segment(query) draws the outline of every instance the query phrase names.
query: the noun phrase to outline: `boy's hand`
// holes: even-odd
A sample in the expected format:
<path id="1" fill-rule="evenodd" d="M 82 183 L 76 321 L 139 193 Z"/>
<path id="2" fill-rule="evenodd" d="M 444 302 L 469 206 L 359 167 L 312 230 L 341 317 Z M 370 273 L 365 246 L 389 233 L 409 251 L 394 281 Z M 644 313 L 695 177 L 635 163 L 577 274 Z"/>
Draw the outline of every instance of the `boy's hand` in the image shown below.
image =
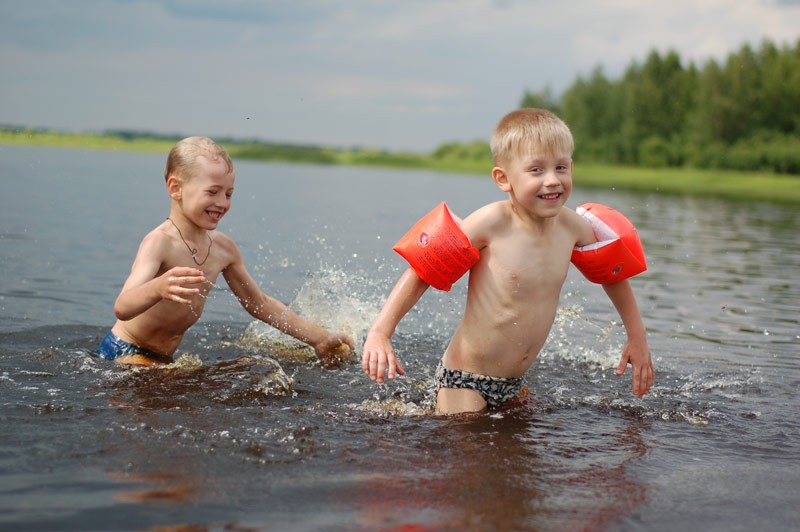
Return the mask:
<path id="1" fill-rule="evenodd" d="M 377 332 L 369 332 L 363 348 L 362 367 L 365 373 L 369 376 L 371 380 L 381 383 L 384 381 L 384 375 L 388 372 L 388 378 L 393 379 L 398 375 L 404 375 L 405 371 L 402 364 L 391 345 L 389 338 Z"/>
<path id="2" fill-rule="evenodd" d="M 182 304 L 189 305 L 193 304 L 191 298 L 200 293 L 200 288 L 188 288 L 184 285 L 199 284 L 206 282 L 205 274 L 199 269 L 187 267 L 174 267 L 166 272 L 160 277 L 159 290 L 162 299 L 167 299 Z"/>
<path id="3" fill-rule="evenodd" d="M 618 377 L 625 373 L 628 364 L 632 365 L 632 391 L 634 395 L 641 399 L 644 395 L 648 393 L 651 387 L 654 383 L 654 368 L 648 346 L 646 342 L 638 342 L 629 340 L 624 347 L 618 367 L 615 372 Z"/>
<path id="4" fill-rule="evenodd" d="M 317 356 L 329 367 L 335 367 L 340 366 L 345 362 L 350 360 L 354 347 L 354 341 L 347 335 L 343 333 L 338 333 L 334 334 L 330 334 L 326 340 L 314 347 Z"/>

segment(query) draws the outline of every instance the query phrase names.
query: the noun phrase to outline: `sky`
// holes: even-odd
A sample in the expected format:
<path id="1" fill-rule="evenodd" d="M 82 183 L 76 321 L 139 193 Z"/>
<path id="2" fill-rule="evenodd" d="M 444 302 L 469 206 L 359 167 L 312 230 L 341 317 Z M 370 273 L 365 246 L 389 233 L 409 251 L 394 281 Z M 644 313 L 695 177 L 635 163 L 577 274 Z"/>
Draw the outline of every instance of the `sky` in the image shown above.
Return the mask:
<path id="1" fill-rule="evenodd" d="M 779 46 L 794 46 L 800 37 L 800 0 L 377 0 L 0 0 L 0 123 L 89 133 L 118 129 L 342 147 L 361 147 L 428 152 L 445 142 L 487 141 L 497 120 L 518 106 L 525 92 L 551 91 L 556 96 L 599 66 L 610 79 L 618 79 L 634 61 L 643 62 L 651 51 L 676 51 L 686 65 L 723 60 L 746 44 L 757 47 L 765 38 Z"/>

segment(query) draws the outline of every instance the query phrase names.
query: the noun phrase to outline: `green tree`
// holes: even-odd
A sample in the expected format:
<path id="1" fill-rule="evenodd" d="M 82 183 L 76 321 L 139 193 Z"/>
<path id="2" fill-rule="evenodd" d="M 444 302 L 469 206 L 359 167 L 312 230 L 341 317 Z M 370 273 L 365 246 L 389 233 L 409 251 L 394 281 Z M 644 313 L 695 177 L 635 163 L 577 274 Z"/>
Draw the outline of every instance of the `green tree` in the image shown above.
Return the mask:
<path id="1" fill-rule="evenodd" d="M 580 78 L 564 93 L 562 106 L 563 112 L 562 117 L 571 128 L 576 144 L 576 159 L 591 161 L 623 162 L 620 134 L 620 124 L 622 112 L 621 100 L 615 87 L 605 76 L 601 67 L 596 67 L 589 79 Z"/>
<path id="2" fill-rule="evenodd" d="M 543 107 L 557 112 L 571 127 L 576 143 L 576 160 L 657 166 L 690 166 L 766 170 L 787 173 L 800 173 L 800 38 L 794 44 L 780 47 L 765 39 L 756 50 L 747 43 L 720 62 L 711 59 L 699 67 L 692 63 L 684 67 L 678 53 L 671 50 L 662 55 L 656 50 L 650 51 L 642 64 L 632 62 L 619 80 L 609 80 L 598 65 L 588 77 L 579 76 L 560 98 L 554 98 L 549 88 L 539 93 L 525 92 L 521 102 L 522 107 Z"/>
<path id="3" fill-rule="evenodd" d="M 522 108 L 537 108 L 546 109 L 560 115 L 560 103 L 553 95 L 550 87 L 549 86 L 540 92 L 533 92 L 525 91 L 519 107 Z"/>

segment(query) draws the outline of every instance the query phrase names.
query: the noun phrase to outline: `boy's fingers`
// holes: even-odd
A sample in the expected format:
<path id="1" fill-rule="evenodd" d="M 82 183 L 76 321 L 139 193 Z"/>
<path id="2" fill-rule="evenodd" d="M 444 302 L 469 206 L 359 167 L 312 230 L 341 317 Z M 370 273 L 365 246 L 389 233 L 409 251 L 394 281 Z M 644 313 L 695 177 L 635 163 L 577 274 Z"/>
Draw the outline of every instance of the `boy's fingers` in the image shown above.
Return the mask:
<path id="1" fill-rule="evenodd" d="M 378 375 L 377 366 L 378 368 L 378 360 L 377 356 L 371 356 L 369 364 L 369 375 L 372 380 L 376 380 Z"/>
<path id="2" fill-rule="evenodd" d="M 172 300 L 178 303 L 191 306 L 190 305 L 192 304 L 191 300 L 182 297 L 176 294 L 172 294 Z"/>
<path id="3" fill-rule="evenodd" d="M 174 275 L 169 277 L 169 282 L 173 284 L 182 285 L 203 283 L 206 281 L 205 276 L 201 275 L 187 276 L 176 276 Z"/>
<path id="4" fill-rule="evenodd" d="M 644 392 L 645 394 L 649 392 L 655 380 L 654 374 L 654 370 L 651 364 L 646 367 L 646 376 Z"/>
<path id="5" fill-rule="evenodd" d="M 203 276 L 203 271 L 196 268 L 188 267 L 176 267 L 172 269 L 173 275 L 180 276 Z"/>
<path id="6" fill-rule="evenodd" d="M 398 375 L 404 375 L 405 371 L 399 359 L 394 352 L 390 351 L 385 353 L 376 354 L 367 349 L 365 349 L 362 355 L 362 368 L 365 373 L 369 375 L 371 379 L 380 383 L 384 382 L 385 378 L 393 379 Z"/>
<path id="7" fill-rule="evenodd" d="M 623 357 L 620 361 L 617 368 L 615 372 L 616 375 L 619 376 L 623 375 L 625 373 L 628 363 L 628 359 Z"/>
<path id="8" fill-rule="evenodd" d="M 386 362 L 385 357 L 381 357 L 378 361 L 376 375 L 376 379 L 379 383 L 384 381 L 384 377 L 386 370 Z"/>
<path id="9" fill-rule="evenodd" d="M 634 371 L 634 387 L 633 391 L 635 395 L 641 398 L 648 393 L 654 382 L 654 372 L 651 365 L 647 365 Z"/>

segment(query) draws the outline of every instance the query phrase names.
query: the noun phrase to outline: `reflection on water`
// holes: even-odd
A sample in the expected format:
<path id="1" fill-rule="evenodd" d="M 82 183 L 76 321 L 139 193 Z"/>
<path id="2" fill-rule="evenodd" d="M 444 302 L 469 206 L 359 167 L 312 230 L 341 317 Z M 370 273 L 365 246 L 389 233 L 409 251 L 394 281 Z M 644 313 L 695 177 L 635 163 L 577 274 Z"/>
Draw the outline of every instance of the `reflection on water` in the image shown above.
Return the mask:
<path id="1" fill-rule="evenodd" d="M 111 324 L 114 300 L 142 235 L 164 218 L 163 156 L 157 155 L 4 148 L 4 180 L 0 216 L 0 392 L 0 528 L 51 529 L 143 529 L 171 526 L 229 529 L 351 530 L 355 529 L 636 530 L 791 529 L 800 518 L 797 491 L 800 420 L 788 414 L 800 407 L 798 210 L 788 207 L 577 189 L 572 204 L 595 200 L 622 210 L 636 223 L 648 253 L 649 272 L 634 280 L 656 361 L 657 381 L 652 393 L 641 402 L 630 394 L 630 375 L 614 377 L 624 332 L 602 290 L 570 272 L 550 340 L 526 378 L 532 395 L 490 414 L 444 417 L 432 415 L 432 372 L 461 314 L 466 287 L 461 281 L 447 294 L 430 291 L 401 325 L 394 339 L 409 375 L 388 384 L 374 384 L 361 374 L 357 361 L 341 369 L 324 369 L 309 350 L 264 325 L 252 322 L 223 285 L 212 291 L 204 317 L 187 335 L 176 364 L 166 369 L 129 370 L 89 355 Z M 411 223 L 444 198 L 462 216 L 499 196 L 487 178 L 362 169 L 257 164 L 237 163 L 237 194 L 222 227 L 238 241 L 251 272 L 263 288 L 310 318 L 351 333 L 359 344 L 404 264 L 389 248 Z M 79 204 L 86 188 L 116 199 L 66 217 L 53 204 Z"/>
<path id="2" fill-rule="evenodd" d="M 626 477 L 626 464 L 645 455 L 648 447 L 640 433 L 648 427 L 636 418 L 620 421 L 615 433 L 598 435 L 583 424 L 548 423 L 530 415 L 536 405 L 527 405 L 518 411 L 506 411 L 494 415 L 466 416 L 388 436 L 378 442 L 379 452 L 363 457 L 361 464 L 369 473 L 353 479 L 354 487 L 343 496 L 342 504 L 361 506 L 359 524 L 366 529 L 393 529 L 405 524 L 457 530 L 602 529 L 647 501 L 647 486 Z"/>
<path id="3" fill-rule="evenodd" d="M 119 492 L 114 498 L 119 502 L 134 503 L 172 503 L 183 504 L 192 502 L 200 484 L 189 477 L 176 473 L 158 472 L 131 474 L 110 472 L 109 477 L 122 484 L 130 484 L 137 487 L 128 491 Z M 190 468 L 190 464 L 184 464 L 186 468 Z"/>

